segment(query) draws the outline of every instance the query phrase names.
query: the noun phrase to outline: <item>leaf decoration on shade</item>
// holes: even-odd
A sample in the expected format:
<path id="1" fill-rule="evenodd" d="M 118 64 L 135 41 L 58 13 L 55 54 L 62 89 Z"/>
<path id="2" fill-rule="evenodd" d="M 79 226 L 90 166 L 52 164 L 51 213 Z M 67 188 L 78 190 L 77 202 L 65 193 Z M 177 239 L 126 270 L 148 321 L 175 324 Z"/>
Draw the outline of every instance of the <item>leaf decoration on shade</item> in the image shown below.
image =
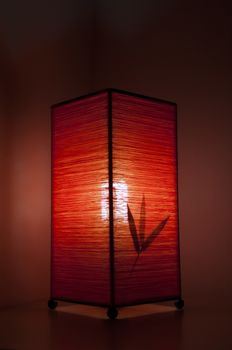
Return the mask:
<path id="1" fill-rule="evenodd" d="M 138 254 L 132 267 L 130 272 L 134 272 L 133 271 L 136 265 L 139 258 L 140 254 Z"/>
<path id="2" fill-rule="evenodd" d="M 145 251 L 152 243 L 154 240 L 160 233 L 166 224 L 169 218 L 169 216 L 168 216 L 163 220 L 162 220 L 160 224 L 156 227 L 144 242 L 141 246 L 141 251 Z"/>
<path id="3" fill-rule="evenodd" d="M 169 215 L 160 222 L 145 240 L 145 221 L 146 217 L 145 208 L 145 197 L 143 194 L 143 197 L 141 205 L 140 215 L 139 232 L 139 236 L 138 236 L 134 218 L 131 211 L 129 207 L 129 205 L 127 205 L 128 211 L 128 220 L 130 231 L 132 238 L 135 250 L 138 254 L 132 267 L 131 272 L 133 271 L 136 265 L 139 258 L 140 254 L 149 248 L 149 247 L 153 242 L 159 235 L 165 226 L 167 222 L 169 219 L 170 215 Z"/>
<path id="4" fill-rule="evenodd" d="M 134 219 L 129 207 L 130 206 L 126 206 L 128 207 L 128 219 L 130 231 L 134 245 L 134 247 L 137 253 L 139 254 L 140 252 L 140 246 L 137 234 L 137 231 Z"/>
<path id="5" fill-rule="evenodd" d="M 142 204 L 141 205 L 140 218 L 139 233 L 140 243 L 142 246 L 144 241 L 145 235 L 145 197 L 143 194 Z"/>

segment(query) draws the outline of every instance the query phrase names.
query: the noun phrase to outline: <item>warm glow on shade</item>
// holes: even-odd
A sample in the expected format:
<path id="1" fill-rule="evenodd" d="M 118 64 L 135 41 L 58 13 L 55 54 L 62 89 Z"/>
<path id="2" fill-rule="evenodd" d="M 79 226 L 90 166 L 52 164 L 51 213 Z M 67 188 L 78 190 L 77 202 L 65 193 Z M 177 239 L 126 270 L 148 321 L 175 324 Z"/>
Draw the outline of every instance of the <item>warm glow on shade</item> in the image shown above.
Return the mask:
<path id="1" fill-rule="evenodd" d="M 124 221 L 125 222 L 127 222 L 127 215 L 128 193 L 128 188 L 126 183 L 122 180 L 123 181 L 114 182 L 113 185 L 114 202 L 115 206 L 115 219 L 120 219 Z M 106 182 L 101 185 L 102 191 L 101 207 L 101 211 L 102 219 L 104 220 L 108 220 L 109 218 L 109 187 L 107 183 Z"/>
<path id="2" fill-rule="evenodd" d="M 110 89 L 101 92 L 56 105 L 52 107 L 52 256 L 51 297 L 54 299 L 101 305 L 124 305 L 180 298 L 180 286 L 179 245 L 178 230 L 176 134 L 176 104 Z"/>

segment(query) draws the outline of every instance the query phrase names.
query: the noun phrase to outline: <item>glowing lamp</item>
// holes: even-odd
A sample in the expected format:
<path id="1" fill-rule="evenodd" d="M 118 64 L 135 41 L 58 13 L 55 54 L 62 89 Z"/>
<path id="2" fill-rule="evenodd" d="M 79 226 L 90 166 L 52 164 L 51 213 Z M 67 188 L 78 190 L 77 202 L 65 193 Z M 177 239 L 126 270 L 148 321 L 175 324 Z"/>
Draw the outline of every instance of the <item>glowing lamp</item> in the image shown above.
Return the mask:
<path id="1" fill-rule="evenodd" d="M 52 106 L 52 226 L 51 271 L 51 298 L 48 303 L 50 308 L 56 308 L 58 300 L 108 307 L 108 317 L 113 318 L 117 317 L 117 307 L 170 300 L 175 300 L 177 308 L 183 308 L 183 302 L 181 298 L 179 241 L 178 226 L 176 120 L 176 104 L 169 102 L 113 89 L 108 89 L 103 91 L 58 104 Z"/>

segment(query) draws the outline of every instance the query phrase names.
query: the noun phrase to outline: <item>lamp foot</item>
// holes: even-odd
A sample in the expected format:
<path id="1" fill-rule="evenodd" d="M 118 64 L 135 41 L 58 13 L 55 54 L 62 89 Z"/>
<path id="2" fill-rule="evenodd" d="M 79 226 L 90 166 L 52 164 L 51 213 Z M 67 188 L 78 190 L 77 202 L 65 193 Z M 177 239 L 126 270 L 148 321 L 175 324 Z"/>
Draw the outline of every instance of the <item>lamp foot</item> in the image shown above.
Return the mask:
<path id="1" fill-rule="evenodd" d="M 113 320 L 117 318 L 118 314 L 118 311 L 116 307 L 112 306 L 113 307 L 109 307 L 107 311 L 107 315 L 109 319 Z"/>
<path id="2" fill-rule="evenodd" d="M 56 300 L 51 299 L 49 300 L 48 301 L 48 307 L 52 310 L 53 310 L 57 307 L 58 303 L 59 302 L 54 301 Z"/>
<path id="3" fill-rule="evenodd" d="M 181 299 L 179 299 L 174 303 L 177 309 L 180 310 L 184 308 L 184 300 L 180 298 Z"/>

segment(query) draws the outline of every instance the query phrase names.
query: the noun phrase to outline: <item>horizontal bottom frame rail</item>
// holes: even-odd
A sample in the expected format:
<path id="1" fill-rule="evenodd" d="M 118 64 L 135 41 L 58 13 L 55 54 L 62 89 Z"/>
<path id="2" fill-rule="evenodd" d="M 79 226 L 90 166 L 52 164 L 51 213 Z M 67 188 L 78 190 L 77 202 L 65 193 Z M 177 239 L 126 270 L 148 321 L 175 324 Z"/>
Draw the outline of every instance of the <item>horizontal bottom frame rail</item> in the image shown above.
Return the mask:
<path id="1" fill-rule="evenodd" d="M 110 305 L 95 303 L 83 302 L 79 302 L 75 300 L 69 300 L 62 298 L 52 298 L 48 300 L 48 307 L 52 310 L 54 310 L 58 305 L 58 301 L 66 302 L 76 304 L 84 305 L 107 308 L 107 313 L 106 313 L 109 319 L 114 320 L 117 318 L 118 314 L 118 308 L 128 307 L 141 305 L 148 304 L 158 303 L 170 301 L 175 301 L 174 303 L 175 307 L 179 310 L 182 310 L 184 307 L 184 300 L 180 297 L 182 296 L 174 296 L 176 297 L 171 297 L 159 299 L 140 302 L 127 304 L 122 304 Z"/>
<path id="2" fill-rule="evenodd" d="M 175 295 L 177 296 L 172 296 L 164 298 L 160 298 L 145 300 L 138 301 L 130 303 L 116 303 L 113 305 L 109 303 L 108 304 L 102 303 L 89 302 L 87 301 L 75 300 L 66 298 L 62 298 L 58 297 L 59 298 L 53 297 L 51 297 L 50 300 L 65 302 L 69 303 L 76 304 L 91 306 L 102 307 L 106 308 L 112 306 L 119 307 L 125 307 L 143 305 L 148 304 L 159 303 L 163 302 L 174 301 L 182 299 L 182 296 L 180 295 Z"/>

